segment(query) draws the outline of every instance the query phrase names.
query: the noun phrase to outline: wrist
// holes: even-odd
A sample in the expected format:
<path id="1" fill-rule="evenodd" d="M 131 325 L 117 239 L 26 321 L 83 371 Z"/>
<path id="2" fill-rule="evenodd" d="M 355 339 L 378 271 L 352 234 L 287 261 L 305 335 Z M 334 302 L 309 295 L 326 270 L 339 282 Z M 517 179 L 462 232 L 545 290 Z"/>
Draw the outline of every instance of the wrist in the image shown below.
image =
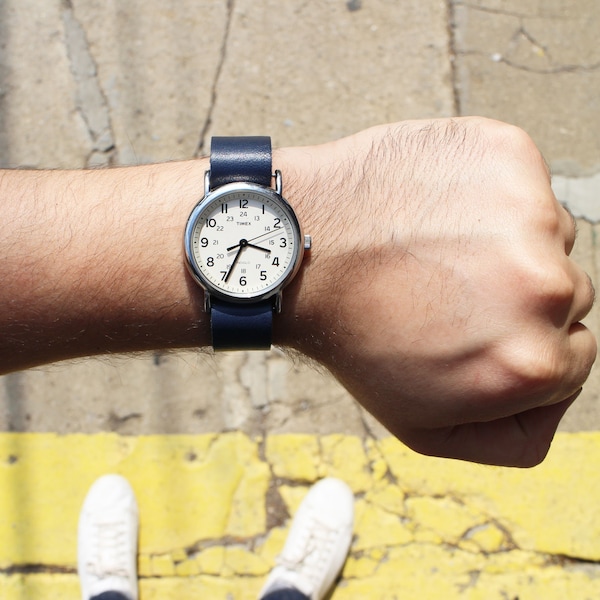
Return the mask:
<path id="1" fill-rule="evenodd" d="M 150 349 L 210 346 L 210 328 L 209 317 L 203 310 L 203 294 L 186 270 L 183 258 L 183 233 L 189 213 L 202 196 L 204 188 L 204 173 L 209 167 L 207 159 L 162 164 L 134 168 L 140 184 L 135 186 L 145 196 L 136 202 L 129 224 L 134 233 L 132 243 L 138 245 L 141 256 L 135 256 L 135 246 L 127 260 L 118 260 L 121 265 L 137 265 L 130 272 L 130 287 L 140 289 L 139 299 L 133 299 L 144 328 L 148 328 L 147 341 Z M 134 342 L 138 345 L 144 345 L 144 337 Z"/>
<path id="2" fill-rule="evenodd" d="M 3 223 L 0 227 L 0 250 L 3 257 L 5 284 L 2 292 L 6 300 L 0 312 L 0 353 L 2 373 L 42 364 L 89 355 L 209 345 L 201 296 L 189 281 L 182 260 L 182 233 L 189 210 L 201 196 L 203 176 L 207 160 L 198 161 L 87 171 L 3 171 L 0 183 L 5 209 Z"/>
<path id="3" fill-rule="evenodd" d="M 365 316 L 364 291 L 382 263 L 393 262 L 401 263 L 407 249 L 402 241 L 411 239 L 411 221 L 408 217 L 393 229 L 389 211 L 393 209 L 395 219 L 402 212 L 407 212 L 408 191 L 402 181 L 402 169 L 392 160 L 401 144 L 390 126 L 378 126 L 339 140 L 316 146 L 281 149 L 274 155 L 286 180 L 284 194 L 297 213 L 304 230 L 312 236 L 312 249 L 305 258 L 300 272 L 284 294 L 283 310 L 276 333 L 276 343 L 291 347 L 325 364 L 331 364 L 344 338 L 353 335 L 352 327 Z"/>
<path id="4" fill-rule="evenodd" d="M 311 250 L 306 252 L 299 271 L 293 280 L 283 291 L 282 312 L 274 321 L 274 344 L 290 347 L 314 358 L 319 358 L 318 350 L 324 338 L 331 329 L 332 324 L 327 309 L 329 305 L 334 273 L 329 273 L 333 255 L 343 250 L 347 239 L 342 239 L 339 218 L 340 205 L 335 209 L 338 192 L 336 188 L 341 172 L 340 165 L 336 162 L 337 154 L 334 143 L 315 146 L 285 148 L 274 151 L 274 168 L 281 170 L 283 177 L 283 194 L 295 211 L 304 233 L 312 238 Z"/>

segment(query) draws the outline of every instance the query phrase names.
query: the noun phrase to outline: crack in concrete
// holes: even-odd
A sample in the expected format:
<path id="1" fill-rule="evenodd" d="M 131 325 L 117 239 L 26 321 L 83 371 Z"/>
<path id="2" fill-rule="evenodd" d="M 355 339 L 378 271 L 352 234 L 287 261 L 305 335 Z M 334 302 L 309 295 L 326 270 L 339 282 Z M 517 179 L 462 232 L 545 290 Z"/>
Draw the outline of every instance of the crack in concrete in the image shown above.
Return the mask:
<path id="1" fill-rule="evenodd" d="M 537 40 L 526 28 L 523 21 L 534 18 L 541 19 L 551 19 L 553 15 L 535 16 L 474 5 L 459 1 L 447 0 L 448 12 L 449 34 L 451 38 L 449 51 L 451 60 L 463 56 L 476 56 L 489 57 L 492 61 L 504 64 L 512 68 L 533 74 L 554 75 L 566 73 L 593 72 L 600 69 L 600 62 L 584 64 L 562 64 L 554 60 L 547 45 Z M 467 50 L 459 51 L 456 47 L 456 31 L 455 8 L 459 6 L 470 10 L 511 17 L 519 20 L 519 25 L 510 40 L 509 47 L 506 53 L 498 53 L 488 54 L 484 52 Z M 520 40 L 524 40 L 541 53 L 551 65 L 547 67 L 535 67 L 513 60 L 509 57 L 513 47 L 517 45 Z M 453 72 L 452 80 L 455 97 L 455 103 L 460 109 L 460 98 L 458 94 L 458 86 L 455 72 Z"/>
<path id="2" fill-rule="evenodd" d="M 363 441 L 363 445 L 367 459 L 370 472 L 373 476 L 375 473 L 375 462 L 378 460 L 382 461 L 386 468 L 386 470 L 383 476 L 388 483 L 401 489 L 399 480 L 394 473 L 391 465 L 381 448 L 379 440 L 373 437 Z M 372 444 L 373 448 L 369 448 L 367 443 L 369 440 Z M 372 456 L 375 451 L 377 456 Z"/>
<path id="3" fill-rule="evenodd" d="M 116 154 L 116 147 L 111 122 L 109 105 L 98 80 L 98 72 L 97 65 L 92 55 L 85 29 L 75 16 L 72 0 L 63 0 L 63 12 L 62 17 L 64 29 L 66 53 L 69 60 L 71 73 L 75 82 L 77 95 L 76 102 L 77 109 L 85 125 L 93 147 L 87 157 L 87 166 L 107 166 L 114 163 Z"/>
<path id="4" fill-rule="evenodd" d="M 157 557 L 169 557 L 175 566 L 186 560 L 195 558 L 205 550 L 215 547 L 230 548 L 237 547 L 253 553 L 257 546 L 265 541 L 265 533 L 245 538 L 229 535 L 216 538 L 198 540 L 193 544 L 183 549 L 175 548 L 167 552 L 143 553 L 139 555 L 151 560 Z M 582 567 L 587 567 L 591 570 L 597 571 L 600 566 L 599 562 L 562 554 L 546 553 L 520 549 L 516 544 L 489 552 L 479 551 L 485 555 L 509 554 L 519 550 L 544 558 L 544 566 L 559 565 L 564 568 L 575 570 Z M 77 573 L 77 569 L 69 566 L 37 563 L 33 564 L 26 563 L 22 564 L 9 565 L 0 569 L 0 576 L 28 575 L 35 574 L 74 575 Z M 437 542 L 411 540 L 406 542 L 396 543 L 385 543 L 376 547 L 387 555 L 391 549 L 416 546 L 427 547 L 442 547 L 473 554 L 473 551 L 447 541 Z M 251 578 L 264 576 L 247 573 L 229 564 L 225 559 L 222 566 L 228 566 L 235 575 Z M 368 548 L 349 552 L 350 557 L 359 560 L 368 554 Z M 164 578 L 164 574 L 139 573 L 137 578 L 142 579 Z M 174 555 L 178 550 L 182 550 L 186 558 L 176 559 Z M 210 574 L 199 568 L 196 576 Z M 469 569 L 468 573 L 479 574 L 483 571 Z M 357 579 L 357 576 L 344 576 L 345 580 Z M 379 558 L 378 565 L 385 562 L 385 558 Z M 274 527 L 281 527 L 284 523 L 279 523 Z"/>
<path id="5" fill-rule="evenodd" d="M 226 0 L 226 18 L 219 60 L 216 68 L 214 77 L 211 88 L 211 100 L 205 121 L 201 129 L 198 144 L 194 156 L 197 157 L 206 154 L 205 145 L 205 139 L 208 131 L 212 123 L 212 119 L 218 96 L 218 86 L 226 58 L 230 32 L 234 9 L 235 0 Z"/>
<path id="6" fill-rule="evenodd" d="M 522 19 L 545 18 L 555 18 L 557 19 L 564 18 L 559 15 L 548 14 L 543 16 L 531 14 L 522 13 L 479 5 L 468 3 L 459 0 L 455 2 L 455 6 L 459 6 L 478 11 L 503 16 L 507 16 Z"/>
<path id="7" fill-rule="evenodd" d="M 548 75 L 553 75 L 567 73 L 589 72 L 593 72 L 600 69 L 600 62 L 591 64 L 569 64 L 557 65 L 553 67 L 543 68 L 536 68 L 513 61 L 501 55 L 493 55 L 491 59 L 495 62 L 503 63 L 512 68 L 526 72 L 535 74 Z M 538 47 L 543 49 L 543 45 Z"/>
<path id="8" fill-rule="evenodd" d="M 514 34 L 510 42 L 516 47 L 519 43 L 522 38 L 531 45 L 534 52 L 538 53 L 547 58 L 552 62 L 552 58 L 548 47 L 540 42 L 521 24 L 521 25 Z"/>
<path id="9" fill-rule="evenodd" d="M 358 401 L 353 398 L 351 398 L 352 401 L 358 414 L 358 417 L 364 430 L 362 438 L 363 440 L 363 447 L 365 447 L 365 441 L 370 440 L 376 442 L 377 436 L 368 422 L 365 413 L 366 411 Z M 365 450 L 366 453 L 366 447 Z"/>
<path id="10" fill-rule="evenodd" d="M 265 501 L 266 523 L 266 529 L 268 533 L 272 529 L 284 526 L 291 516 L 283 499 L 279 490 L 280 484 L 273 471 L 272 465 L 268 463 L 271 475 Z"/>
<path id="11" fill-rule="evenodd" d="M 9 566 L 0 569 L 0 575 L 5 576 L 41 574 L 76 574 L 78 569 L 61 565 L 49 565 L 34 563 L 36 564 L 23 563 L 25 564 L 7 565 Z"/>
<path id="12" fill-rule="evenodd" d="M 111 410 L 105 422 L 107 427 L 108 431 L 119 432 L 123 426 L 127 425 L 129 421 L 143 419 L 143 415 L 138 412 L 134 412 L 123 415 L 119 415 Z"/>
<path id="13" fill-rule="evenodd" d="M 482 51 L 472 50 L 457 51 L 457 57 L 462 57 L 471 56 L 488 58 L 494 62 L 498 63 L 502 63 L 512 68 L 534 74 L 547 75 L 553 75 L 565 73 L 590 72 L 600 71 L 600 62 L 589 64 L 569 64 L 557 65 L 553 67 L 543 68 L 537 68 L 522 64 L 511 60 L 500 53 L 487 53 Z"/>
<path id="14" fill-rule="evenodd" d="M 448 53 L 453 104 L 453 116 L 462 116 L 462 102 L 458 80 L 457 58 L 458 54 L 456 47 L 456 34 L 457 26 L 455 11 L 455 4 L 453 0 L 447 0 L 446 9 L 447 19 Z"/>

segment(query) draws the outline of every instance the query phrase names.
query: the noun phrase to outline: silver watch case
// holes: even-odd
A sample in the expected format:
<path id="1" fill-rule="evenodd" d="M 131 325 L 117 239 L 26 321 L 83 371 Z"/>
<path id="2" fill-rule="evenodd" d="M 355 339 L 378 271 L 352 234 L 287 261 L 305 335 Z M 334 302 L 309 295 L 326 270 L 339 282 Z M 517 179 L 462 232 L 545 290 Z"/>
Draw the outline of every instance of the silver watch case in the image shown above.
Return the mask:
<path id="1" fill-rule="evenodd" d="M 205 310 L 210 310 L 210 297 L 214 296 L 226 301 L 236 303 L 253 303 L 276 296 L 275 301 L 275 309 L 278 313 L 281 308 L 281 292 L 292 280 L 300 268 L 305 250 L 311 249 L 311 236 L 304 236 L 299 222 L 293 209 L 281 194 L 281 175 L 279 171 L 275 172 L 276 189 L 259 185 L 242 182 L 229 183 L 210 191 L 210 171 L 206 171 L 205 176 L 205 195 L 192 210 L 186 225 L 184 237 L 184 250 L 186 267 L 194 281 L 202 287 L 205 293 Z M 295 240 L 293 257 L 287 272 L 275 283 L 258 294 L 229 294 L 218 288 L 211 282 L 206 279 L 198 266 L 192 250 L 193 245 L 192 240 L 193 232 L 200 216 L 207 207 L 229 193 L 247 191 L 264 195 L 279 205 L 288 217 L 293 228 Z"/>

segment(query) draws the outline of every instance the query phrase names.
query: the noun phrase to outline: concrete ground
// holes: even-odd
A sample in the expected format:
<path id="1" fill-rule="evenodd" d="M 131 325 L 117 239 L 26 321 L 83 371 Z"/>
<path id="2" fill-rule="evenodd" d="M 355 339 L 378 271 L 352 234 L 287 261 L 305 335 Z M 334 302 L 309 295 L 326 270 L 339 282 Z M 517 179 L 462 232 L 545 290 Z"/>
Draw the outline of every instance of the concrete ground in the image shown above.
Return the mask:
<path id="1" fill-rule="evenodd" d="M 333 598 L 591 598 L 597 596 L 595 561 L 600 560 L 600 526 L 593 512 L 599 500 L 594 468 L 600 458 L 600 370 L 596 367 L 581 397 L 567 414 L 549 462 L 525 473 L 421 458 L 403 449 L 326 374 L 276 352 L 269 354 L 230 354 L 214 358 L 192 352 L 86 360 L 0 377 L 0 539 L 7 540 L 0 556 L 0 595 L 9 599 L 76 597 L 74 532 L 79 504 L 94 476 L 111 469 L 128 474 L 144 504 L 140 564 L 142 598 L 175 597 L 251 598 L 284 536 L 286 520 L 309 483 L 328 472 L 344 477 L 356 491 L 360 517 L 350 559 Z M 268 133 L 278 147 L 331 140 L 377 123 L 406 119 L 479 114 L 518 124 L 533 136 L 553 170 L 556 195 L 578 216 L 579 238 L 574 254 L 598 286 L 597 245 L 600 181 L 600 4 L 595 0 L 321 0 L 177 0 L 0 0 L 0 167 L 81 168 L 190 158 L 205 153 L 212 134 Z M 203 477 L 223 492 L 206 510 L 229 509 L 216 529 L 202 532 L 199 507 L 205 492 Z M 597 306 L 587 321 L 600 334 Z M 148 498 L 148 488 L 163 492 Z"/>

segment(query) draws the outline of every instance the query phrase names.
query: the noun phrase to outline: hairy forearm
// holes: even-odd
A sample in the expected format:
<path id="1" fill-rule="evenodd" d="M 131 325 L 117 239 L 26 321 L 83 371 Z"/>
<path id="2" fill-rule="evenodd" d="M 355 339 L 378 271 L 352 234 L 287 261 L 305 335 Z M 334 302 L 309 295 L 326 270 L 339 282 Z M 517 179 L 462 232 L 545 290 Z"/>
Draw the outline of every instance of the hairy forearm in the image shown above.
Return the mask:
<path id="1" fill-rule="evenodd" d="M 420 452 L 484 462 L 525 466 L 535 464 L 544 457 L 562 414 L 573 401 L 589 373 L 596 354 L 595 337 L 580 323 L 592 306 L 594 293 L 588 276 L 569 258 L 576 237 L 573 220 L 554 198 L 546 165 L 531 139 L 522 130 L 492 121 L 469 118 L 406 123 L 377 127 L 327 145 L 274 151 L 272 167 L 283 172 L 284 193 L 313 243 L 299 273 L 283 294 L 283 312 L 274 319 L 273 341 L 291 347 L 321 362 L 392 432 Z M 203 306 L 203 294 L 184 269 L 182 240 L 186 219 L 202 195 L 207 159 L 186 162 L 96 171 L 60 172 L 0 171 L 0 373 L 84 355 L 209 346 L 210 328 Z"/>
<path id="2" fill-rule="evenodd" d="M 181 248 L 182 233 L 189 210 L 202 195 L 203 174 L 208 162 L 200 161 L 93 171 L 4 171 L 0 173 L 0 202 L 3 216 L 0 225 L 0 369 L 3 373 L 44 363 L 87 355 L 206 345 L 208 336 L 201 294 L 192 287 L 183 267 Z"/>
<path id="3" fill-rule="evenodd" d="M 210 346 L 210 324 L 203 307 L 203 292 L 187 273 L 183 256 L 183 231 L 192 207 L 202 198 L 208 159 L 101 170 L 73 171 L 0 170 L 0 202 L 3 212 L 0 233 L 0 374 L 76 357 L 191 347 Z M 324 191 L 315 181 L 316 166 L 322 147 L 276 150 L 273 167 L 283 171 L 284 194 L 294 207 L 307 233 L 317 236 L 315 214 L 325 211 L 325 201 L 320 201 L 316 212 L 314 199 Z M 283 313 L 274 320 L 274 343 L 305 349 L 304 337 L 309 337 L 307 323 L 317 319 L 318 297 L 313 292 L 318 286 L 310 255 L 306 257 L 301 271 L 284 294 Z M 318 239 L 321 264 L 325 246 Z"/>

